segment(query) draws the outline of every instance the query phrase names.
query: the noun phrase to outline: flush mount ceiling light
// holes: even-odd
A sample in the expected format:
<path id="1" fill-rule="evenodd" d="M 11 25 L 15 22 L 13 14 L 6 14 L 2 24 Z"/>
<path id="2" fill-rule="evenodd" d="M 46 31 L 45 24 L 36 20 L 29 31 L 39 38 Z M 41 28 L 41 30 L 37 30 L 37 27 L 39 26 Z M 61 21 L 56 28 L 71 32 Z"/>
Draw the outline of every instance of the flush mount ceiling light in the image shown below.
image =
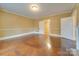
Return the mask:
<path id="1" fill-rule="evenodd" d="M 32 4 L 30 7 L 31 10 L 37 12 L 35 11 L 39 11 L 39 6 L 36 4 Z"/>

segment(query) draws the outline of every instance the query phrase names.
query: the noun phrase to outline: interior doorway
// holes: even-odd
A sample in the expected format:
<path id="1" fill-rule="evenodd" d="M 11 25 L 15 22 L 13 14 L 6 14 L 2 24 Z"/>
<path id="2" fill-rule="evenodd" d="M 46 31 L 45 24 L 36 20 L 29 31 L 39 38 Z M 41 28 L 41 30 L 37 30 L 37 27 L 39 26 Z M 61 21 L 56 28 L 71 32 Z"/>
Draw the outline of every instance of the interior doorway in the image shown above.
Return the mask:
<path id="1" fill-rule="evenodd" d="M 46 19 L 48 20 L 43 20 L 39 21 L 39 32 L 45 34 L 50 34 L 50 19 Z"/>

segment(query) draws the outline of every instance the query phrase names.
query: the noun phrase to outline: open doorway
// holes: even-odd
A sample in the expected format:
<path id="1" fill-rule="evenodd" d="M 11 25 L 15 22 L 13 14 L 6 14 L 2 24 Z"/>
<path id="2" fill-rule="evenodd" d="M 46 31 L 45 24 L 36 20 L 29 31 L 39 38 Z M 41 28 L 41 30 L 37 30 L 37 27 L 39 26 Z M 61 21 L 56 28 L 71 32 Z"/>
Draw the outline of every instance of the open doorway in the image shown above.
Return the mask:
<path id="1" fill-rule="evenodd" d="M 46 19 L 48 20 L 43 20 L 39 21 L 39 33 L 46 34 L 44 33 L 49 34 L 50 34 L 50 19 Z"/>

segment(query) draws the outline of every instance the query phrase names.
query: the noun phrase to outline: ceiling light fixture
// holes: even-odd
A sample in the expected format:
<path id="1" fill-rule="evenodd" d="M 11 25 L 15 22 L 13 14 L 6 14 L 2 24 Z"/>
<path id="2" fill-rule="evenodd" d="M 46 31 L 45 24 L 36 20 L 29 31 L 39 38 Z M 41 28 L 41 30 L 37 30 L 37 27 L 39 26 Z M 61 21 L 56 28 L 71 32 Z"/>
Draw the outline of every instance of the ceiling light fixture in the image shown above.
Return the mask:
<path id="1" fill-rule="evenodd" d="M 39 6 L 36 4 L 34 4 L 30 6 L 32 11 L 39 11 Z"/>

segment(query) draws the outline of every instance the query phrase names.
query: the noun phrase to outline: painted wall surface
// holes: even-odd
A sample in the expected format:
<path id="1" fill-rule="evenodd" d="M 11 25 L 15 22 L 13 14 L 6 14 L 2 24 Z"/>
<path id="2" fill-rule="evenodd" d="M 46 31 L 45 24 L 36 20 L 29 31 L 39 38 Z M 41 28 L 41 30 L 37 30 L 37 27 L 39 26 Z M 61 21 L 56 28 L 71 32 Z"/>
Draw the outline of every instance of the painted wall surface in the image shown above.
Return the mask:
<path id="1" fill-rule="evenodd" d="M 34 20 L 32 20 L 26 17 L 20 16 L 13 14 L 2 11 L 0 11 L 0 37 L 4 37 L 13 35 L 18 34 L 30 32 L 34 31 Z"/>
<path id="2" fill-rule="evenodd" d="M 74 9 L 72 13 L 73 25 L 73 40 L 74 40 L 78 39 L 76 37 L 76 32 L 77 20 L 77 9 Z"/>
<path id="3" fill-rule="evenodd" d="M 75 33 L 74 31 L 75 34 L 76 46 L 79 51 L 79 4 L 76 4 L 74 9 L 73 12 L 73 13 L 76 12 L 76 14 L 72 15 L 76 17 L 76 18 L 72 20 L 76 21 L 75 26 L 76 24 L 75 29 Z"/>
<path id="4" fill-rule="evenodd" d="M 50 21 L 50 33 L 53 34 L 61 34 L 61 26 L 60 28 L 61 24 L 61 18 L 67 17 L 71 16 L 71 13 L 65 13 L 61 14 L 53 16 L 46 17 L 42 19 L 41 21 L 44 19 L 44 20 L 49 19 Z"/>
<path id="5" fill-rule="evenodd" d="M 2 11 L 0 11 L 0 37 L 13 35 L 23 33 L 34 31 L 37 31 L 38 33 L 39 29 L 39 21 L 37 20 L 30 20 L 30 19 L 26 17 L 20 16 L 13 14 Z M 53 34 L 60 34 L 60 29 L 61 31 L 60 26 L 60 19 L 64 17 L 68 17 L 71 16 L 71 13 L 64 13 L 62 14 L 57 15 L 53 16 L 50 16 L 42 19 L 45 19 L 43 20 L 49 19 L 50 21 L 50 28 L 49 26 L 50 30 L 50 33 Z"/>
<path id="6" fill-rule="evenodd" d="M 76 4 L 74 7 L 72 14 L 73 20 L 73 39 L 77 40 L 76 41 L 76 48 L 79 49 L 79 4 Z"/>

